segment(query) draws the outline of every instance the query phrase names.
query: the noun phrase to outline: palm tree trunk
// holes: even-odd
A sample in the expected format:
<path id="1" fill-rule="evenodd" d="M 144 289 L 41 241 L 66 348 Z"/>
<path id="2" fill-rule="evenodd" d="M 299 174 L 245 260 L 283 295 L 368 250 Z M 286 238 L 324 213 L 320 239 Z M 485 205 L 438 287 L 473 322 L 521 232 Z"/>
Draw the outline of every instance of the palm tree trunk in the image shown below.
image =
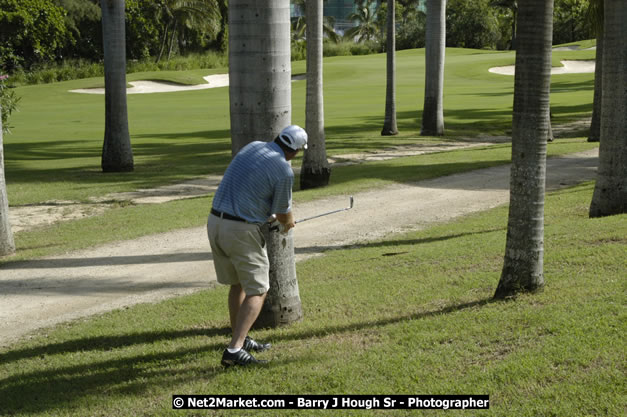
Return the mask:
<path id="1" fill-rule="evenodd" d="M 167 59 L 169 61 L 171 57 L 173 51 L 173 47 L 175 39 L 177 32 L 177 26 L 178 22 L 176 21 L 175 20 L 169 44 L 168 56 Z"/>
<path id="2" fill-rule="evenodd" d="M 323 93 L 323 56 L 322 52 L 323 38 L 323 7 L 322 0 L 308 0 L 306 4 L 307 71 L 306 92 L 306 124 L 305 128 L 308 133 L 308 148 L 304 152 L 300 176 L 300 189 L 307 189 L 321 187 L 328 185 L 331 172 L 326 153 L 324 122 Z"/>
<path id="3" fill-rule="evenodd" d="M 510 185 L 510 201 L 508 227 L 504 264 L 499 283 L 494 298 L 505 298 L 524 291 L 536 291 L 544 286 L 543 268 L 544 234 L 544 200 L 546 176 L 546 150 L 549 131 L 549 110 L 553 0 L 528 0 L 519 2 L 518 40 L 516 58 L 513 124 L 512 135 L 512 163 Z"/>
<path id="4" fill-rule="evenodd" d="M 15 246 L 9 218 L 9 208 L 4 169 L 3 142 L 3 136 L 2 119 L 1 115 L 2 109 L 0 105 L 0 256 L 8 255 L 15 252 Z"/>
<path id="5" fill-rule="evenodd" d="M 101 0 L 103 35 L 105 82 L 105 132 L 101 164 L 103 172 L 120 172 L 133 171 L 134 167 L 128 124 L 126 90 L 126 59 L 125 36 L 125 0 Z"/>
<path id="6" fill-rule="evenodd" d="M 262 228 L 266 242 L 270 267 L 270 286 L 262 309 L 254 325 L 258 328 L 283 326 L 303 319 L 303 313 L 296 272 L 294 252 L 293 230 L 286 235 L 277 232 L 270 231 L 268 226 Z"/>
<path id="7" fill-rule="evenodd" d="M 432 136 L 442 136 L 444 132 L 443 107 L 443 87 L 446 33 L 445 13 L 446 9 L 446 0 L 427 0 L 426 38 L 425 59 L 425 91 L 422 121 L 421 135 Z"/>
<path id="8" fill-rule="evenodd" d="M 289 0 L 230 0 L 229 5 L 229 85 L 232 150 L 233 156 L 249 142 L 257 140 L 272 141 L 284 127 L 290 124 L 291 114 L 290 10 Z M 270 265 L 270 289 L 255 326 L 259 327 L 284 325 L 303 318 L 295 267 L 293 232 L 286 235 L 270 231 L 267 226 L 263 229 Z"/>
<path id="9" fill-rule="evenodd" d="M 601 114 L 603 79 L 602 75 L 603 51 L 603 34 L 602 32 L 597 35 L 597 40 L 595 56 L 595 82 L 594 86 L 593 109 L 588 142 L 599 142 L 601 134 Z"/>
<path id="10" fill-rule="evenodd" d="M 592 116 L 589 135 L 588 142 L 599 142 L 601 134 L 601 118 L 602 96 L 602 87 L 603 83 L 602 76 L 603 46 L 603 0 L 590 0 L 587 11 L 587 21 L 594 29 L 596 36 L 595 71 L 595 78 Z"/>
<path id="11" fill-rule="evenodd" d="M 157 59 L 156 58 L 156 63 L 159 63 L 164 53 L 167 42 L 169 30 L 169 23 L 165 25 L 164 31 L 163 38 Z"/>
<path id="12" fill-rule="evenodd" d="M 387 59 L 386 66 L 386 96 L 385 117 L 381 135 L 388 136 L 398 134 L 396 115 L 396 97 L 395 93 L 396 75 L 395 52 L 395 0 L 387 0 L 387 32 L 386 55 Z"/>
<path id="13" fill-rule="evenodd" d="M 266 141 L 273 140 L 284 127 L 290 124 L 291 114 L 291 81 L 289 0 L 260 1 L 231 0 L 229 4 L 229 69 L 230 85 L 229 89 L 232 148 L 233 155 L 249 142 L 257 140 Z"/>
<path id="14" fill-rule="evenodd" d="M 510 50 L 516 50 L 517 40 L 517 16 L 518 12 L 517 10 L 517 6 L 515 5 L 513 9 L 513 14 L 512 33 L 512 37 L 511 41 Z"/>
<path id="15" fill-rule="evenodd" d="M 627 213 L 627 73 L 625 69 L 627 65 L 627 12 L 624 1 L 606 0 L 604 4 L 603 73 L 601 124 L 601 133 L 599 153 L 599 166 L 596 183 L 590 208 L 590 217 L 597 217 Z"/>

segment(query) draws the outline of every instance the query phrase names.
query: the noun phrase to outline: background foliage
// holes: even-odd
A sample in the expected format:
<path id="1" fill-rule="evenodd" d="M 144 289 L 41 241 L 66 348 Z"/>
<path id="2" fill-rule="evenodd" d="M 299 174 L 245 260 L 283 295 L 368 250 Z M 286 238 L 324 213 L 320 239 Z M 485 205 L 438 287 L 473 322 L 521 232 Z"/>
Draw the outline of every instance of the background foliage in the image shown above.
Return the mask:
<path id="1" fill-rule="evenodd" d="M 26 65 L 31 65 L 35 63 L 58 58 L 58 51 L 68 42 L 72 42 L 65 23 L 63 9 L 48 0 L 0 0 L 0 60 L 3 64 L 5 70 L 11 71 Z"/>
<path id="2" fill-rule="evenodd" d="M 39 83 L 97 76 L 102 75 L 102 43 L 101 14 L 99 0 L 0 0 L 0 73 L 12 74 L 14 82 Z M 228 39 L 228 0 L 126 0 L 126 30 L 129 73 L 139 66 L 145 71 L 178 69 L 182 65 L 180 60 L 175 64 L 161 64 L 180 57 L 223 54 L 220 64 L 225 62 Z M 512 0 L 448 0 L 447 5 L 447 47 L 503 50 L 512 48 L 516 2 Z M 381 2 L 376 10 L 376 2 L 370 1 L 373 11 L 368 19 L 358 19 L 359 13 L 354 13 L 356 27 L 353 34 L 365 33 L 369 35 L 345 37 L 342 43 L 331 37 L 332 24 L 328 20 L 324 56 L 359 55 L 383 52 L 385 43 L 386 2 Z M 555 0 L 554 44 L 566 43 L 594 37 L 593 25 L 588 16 L 589 0 Z M 396 0 L 397 50 L 424 48 L 425 30 L 424 0 Z M 306 43 L 300 36 L 292 36 L 292 60 L 304 60 Z M 192 64 L 185 64 L 184 69 L 207 68 L 202 59 L 193 58 Z M 295 35 L 302 32 L 302 23 L 294 26 Z M 159 64 L 150 67 L 150 62 Z M 368 4 L 362 0 L 358 4 Z M 304 21 L 295 17 L 294 21 Z"/>

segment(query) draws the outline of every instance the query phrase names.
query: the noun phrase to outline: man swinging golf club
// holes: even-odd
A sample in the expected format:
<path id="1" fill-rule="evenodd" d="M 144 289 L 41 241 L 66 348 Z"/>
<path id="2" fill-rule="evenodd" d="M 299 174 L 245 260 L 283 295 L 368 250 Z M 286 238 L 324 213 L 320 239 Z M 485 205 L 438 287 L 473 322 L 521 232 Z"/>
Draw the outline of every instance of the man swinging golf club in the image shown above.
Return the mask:
<path id="1" fill-rule="evenodd" d="M 229 165 L 214 197 L 207 228 L 218 282 L 230 286 L 228 301 L 230 320 L 233 333 L 229 346 L 223 353 L 221 362 L 223 366 L 244 365 L 266 362 L 255 359 L 250 351 L 260 352 L 270 348 L 270 344 L 258 343 L 247 335 L 261 311 L 269 286 L 269 263 L 261 226 L 274 214 L 284 233 L 295 226 L 292 210 L 292 190 L 294 175 L 289 161 L 295 157 L 300 149 L 306 148 L 308 136 L 304 129 L 295 125 L 290 125 L 282 130 L 273 142 L 253 141 L 239 151 Z"/>

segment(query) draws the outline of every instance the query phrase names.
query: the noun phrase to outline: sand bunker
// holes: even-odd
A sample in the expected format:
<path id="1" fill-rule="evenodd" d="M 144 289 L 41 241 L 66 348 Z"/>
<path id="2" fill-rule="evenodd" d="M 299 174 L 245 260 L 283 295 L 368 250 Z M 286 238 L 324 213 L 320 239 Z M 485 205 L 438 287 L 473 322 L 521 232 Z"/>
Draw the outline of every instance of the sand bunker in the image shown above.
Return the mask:
<path id="1" fill-rule="evenodd" d="M 207 82 L 206 84 L 192 85 L 184 85 L 176 83 L 161 81 L 137 81 L 129 82 L 132 87 L 127 89 L 127 94 L 141 94 L 167 92 L 184 91 L 199 90 L 211 88 L 215 88 L 228 86 L 228 74 L 216 74 L 203 77 Z M 105 90 L 104 88 L 90 88 L 84 89 L 69 90 L 69 92 L 91 94 L 104 94 Z"/>
<path id="2" fill-rule="evenodd" d="M 207 84 L 191 85 L 184 85 L 176 83 L 163 81 L 137 81 L 129 82 L 132 87 L 127 89 L 127 94 L 138 94 L 157 93 L 199 90 L 212 88 L 225 87 L 229 85 L 229 74 L 217 74 L 203 77 L 207 82 Z M 68 91 L 75 93 L 96 94 L 104 94 L 104 88 L 90 88 L 88 89 L 77 89 Z M 292 81 L 304 80 L 306 75 L 300 74 L 292 76 Z"/>
<path id="3" fill-rule="evenodd" d="M 583 61 L 579 60 L 576 61 L 564 60 L 560 62 L 564 65 L 561 67 L 552 67 L 551 72 L 552 75 L 556 74 L 585 73 L 593 73 L 595 70 L 595 60 L 587 60 Z M 489 69 L 489 72 L 504 75 L 514 75 L 515 71 L 515 65 L 509 65 L 511 66 L 494 67 Z"/>

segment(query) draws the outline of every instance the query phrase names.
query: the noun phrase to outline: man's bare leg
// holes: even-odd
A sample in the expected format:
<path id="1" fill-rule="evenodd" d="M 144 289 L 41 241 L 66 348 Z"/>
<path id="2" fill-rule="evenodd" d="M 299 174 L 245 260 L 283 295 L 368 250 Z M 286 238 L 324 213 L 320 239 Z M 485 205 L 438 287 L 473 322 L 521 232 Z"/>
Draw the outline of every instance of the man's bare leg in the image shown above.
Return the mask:
<path id="1" fill-rule="evenodd" d="M 246 295 L 240 285 L 232 285 L 229 294 L 229 309 L 233 334 L 229 348 L 235 349 L 243 346 L 245 339 L 258 316 L 263 306 L 266 295 L 266 293 L 258 295 Z"/>
<path id="2" fill-rule="evenodd" d="M 230 319 L 231 327 L 234 332 L 236 326 L 238 313 L 241 306 L 246 296 L 240 284 L 231 285 L 228 298 L 228 302 Z"/>

